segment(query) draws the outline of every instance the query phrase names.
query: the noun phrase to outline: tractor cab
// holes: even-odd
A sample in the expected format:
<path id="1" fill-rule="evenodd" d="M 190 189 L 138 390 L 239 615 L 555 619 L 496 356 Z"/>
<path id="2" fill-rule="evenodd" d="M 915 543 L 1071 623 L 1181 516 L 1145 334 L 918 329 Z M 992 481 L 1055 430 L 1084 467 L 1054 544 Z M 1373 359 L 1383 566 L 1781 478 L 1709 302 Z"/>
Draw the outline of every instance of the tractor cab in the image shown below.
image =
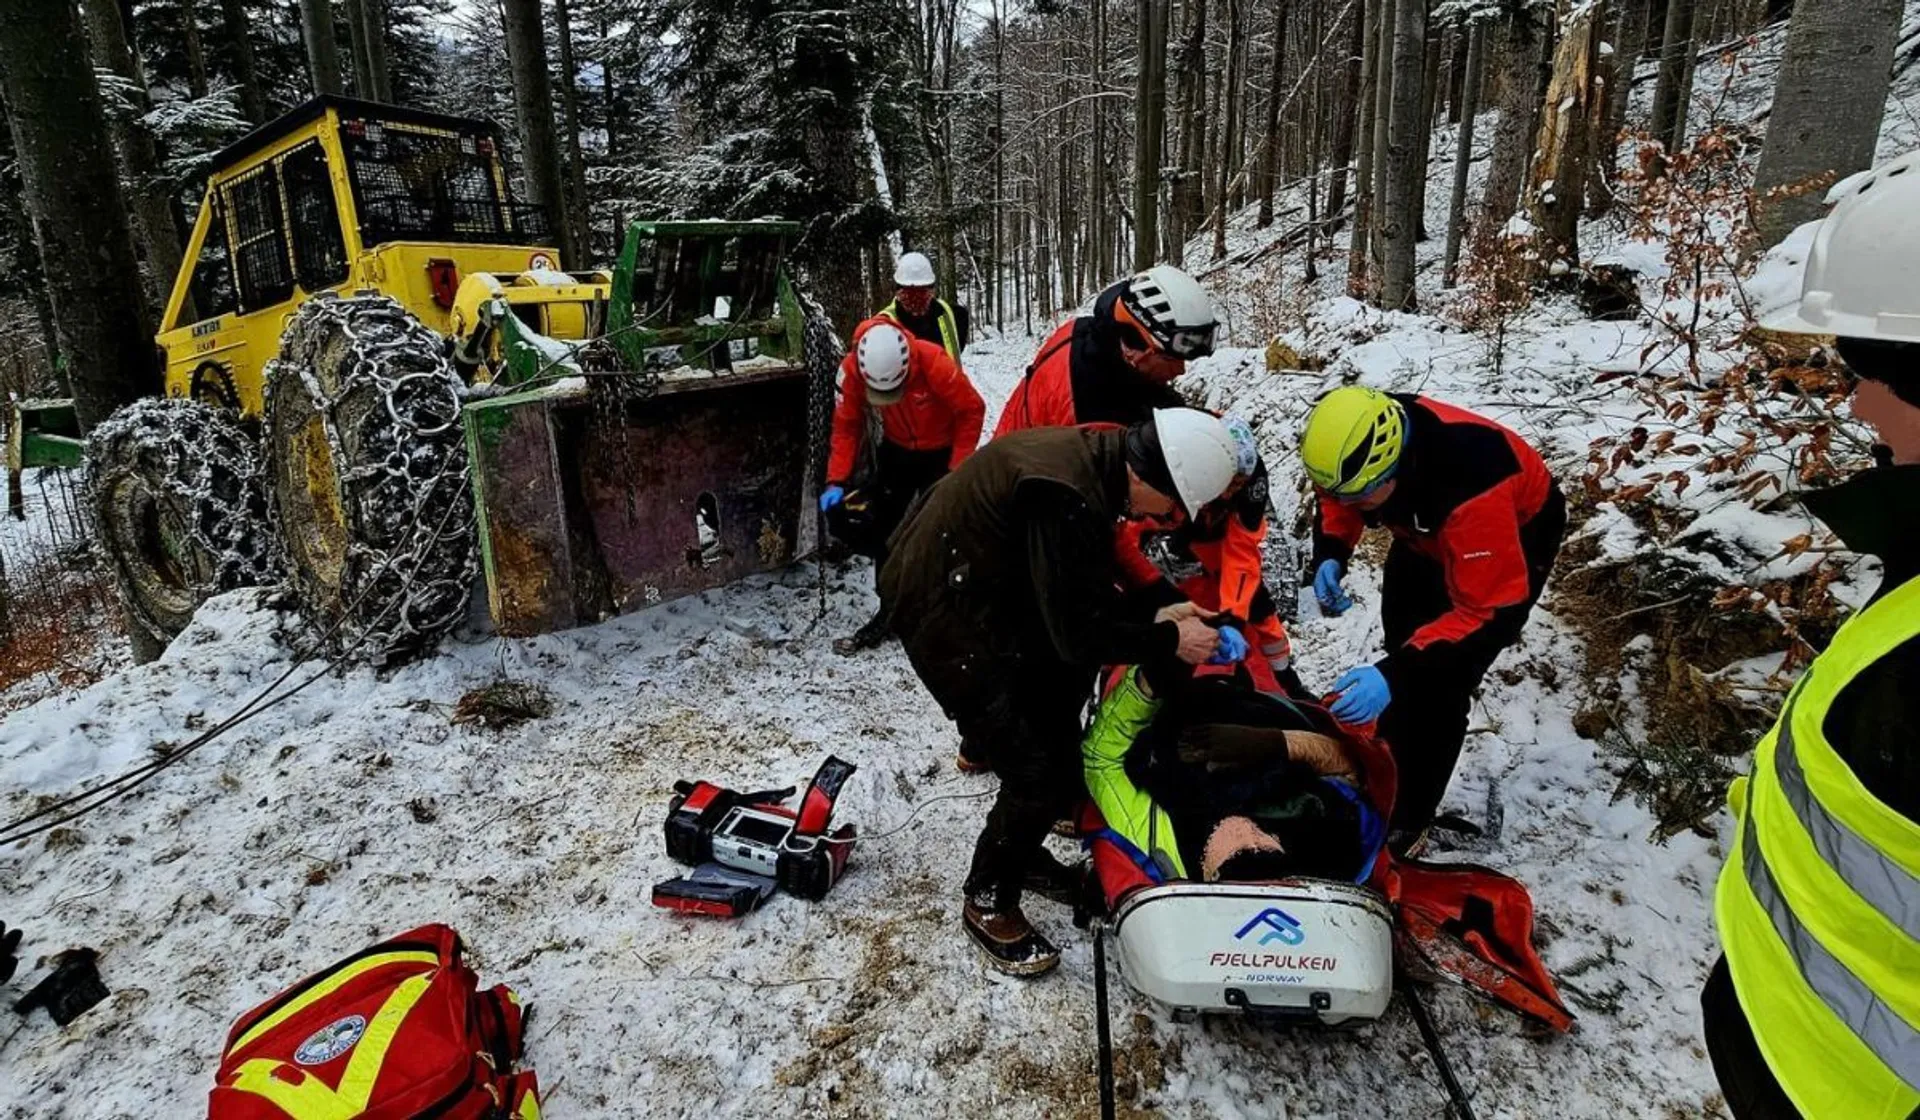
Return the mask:
<path id="1" fill-rule="evenodd" d="M 157 339 L 166 361 L 165 393 L 257 415 L 262 406 L 263 371 L 295 306 L 317 293 L 374 290 L 394 298 L 427 328 L 443 335 L 454 333 L 452 311 L 461 281 L 474 273 L 501 277 L 509 286 L 528 276 L 545 289 L 564 288 L 575 305 L 603 298 L 607 276 L 563 274 L 543 209 L 514 199 L 497 129 L 491 123 L 323 95 L 247 135 L 213 157 L 215 165 Z M 577 315 L 529 324 L 556 337 L 585 337 L 586 322 Z"/>
<path id="2" fill-rule="evenodd" d="M 838 352 L 787 276 L 783 256 L 800 227 L 782 221 L 630 223 L 614 268 L 568 273 L 549 239 L 545 210 L 516 200 L 491 123 L 323 96 L 262 127 L 220 153 L 163 317 L 164 396 L 129 404 L 86 434 L 89 506 L 140 656 L 156 655 L 212 593 L 281 582 L 332 651 L 381 664 L 424 653 L 466 616 L 470 593 L 484 593 L 495 630 L 515 636 L 579 625 L 783 566 L 811 544 L 810 459 L 826 426 Z M 67 402 L 17 404 L 6 455 L 10 469 L 74 462 L 82 445 Z"/>

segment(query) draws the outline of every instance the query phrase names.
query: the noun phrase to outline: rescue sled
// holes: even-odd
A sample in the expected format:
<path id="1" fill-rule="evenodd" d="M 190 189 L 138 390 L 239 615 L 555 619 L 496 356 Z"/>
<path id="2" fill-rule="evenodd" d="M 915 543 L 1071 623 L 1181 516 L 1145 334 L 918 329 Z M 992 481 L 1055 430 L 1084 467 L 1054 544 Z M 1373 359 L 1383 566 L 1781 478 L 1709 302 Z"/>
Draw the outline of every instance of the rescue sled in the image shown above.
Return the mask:
<path id="1" fill-rule="evenodd" d="M 1172 882 L 1132 891 L 1119 905 L 1108 926 L 1119 968 L 1131 986 L 1170 1012 L 1175 1021 L 1190 1021 L 1205 1013 L 1240 1013 L 1266 1021 L 1334 1026 L 1377 1019 L 1386 1011 L 1393 989 L 1393 917 L 1382 895 L 1367 886 L 1321 879 L 1298 879 L 1267 883 Z"/>

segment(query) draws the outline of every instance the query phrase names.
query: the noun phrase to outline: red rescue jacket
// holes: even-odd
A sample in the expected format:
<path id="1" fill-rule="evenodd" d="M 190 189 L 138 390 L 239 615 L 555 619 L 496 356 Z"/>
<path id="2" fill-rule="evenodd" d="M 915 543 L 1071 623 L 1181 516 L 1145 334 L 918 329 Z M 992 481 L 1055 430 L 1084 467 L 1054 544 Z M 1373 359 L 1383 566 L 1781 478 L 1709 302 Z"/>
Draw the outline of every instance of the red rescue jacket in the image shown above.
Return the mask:
<path id="1" fill-rule="evenodd" d="M 1530 596 L 1529 567 L 1520 530 L 1543 510 L 1556 485 L 1539 453 L 1511 430 L 1463 409 L 1419 396 L 1395 394 L 1408 416 L 1407 442 L 1393 495 L 1380 509 L 1366 513 L 1318 493 L 1313 569 L 1328 558 L 1346 563 L 1368 523 L 1385 526 L 1398 541 L 1443 567 L 1451 609 L 1414 632 L 1401 651 L 1388 650 L 1388 661 L 1474 641 L 1501 609 L 1525 603 Z"/>
<path id="2" fill-rule="evenodd" d="M 910 337 L 908 371 L 904 395 L 897 403 L 879 409 L 884 439 L 906 449 L 920 451 L 951 448 L 949 469 L 957 467 L 977 448 L 985 414 L 985 402 L 959 365 L 940 344 Z M 865 435 L 869 402 L 864 379 L 860 376 L 852 349 L 841 363 L 839 398 L 835 409 L 827 482 L 842 485 L 852 476 Z M 877 317 L 862 322 L 854 331 L 854 343 L 873 325 L 894 325 L 888 320 Z"/>
<path id="3" fill-rule="evenodd" d="M 1185 402 L 1171 385 L 1146 379 L 1124 362 L 1113 328 L 1113 308 L 1128 285 L 1124 281 L 1107 289 L 1096 300 L 1092 314 L 1077 317 L 1058 327 L 1042 344 L 1026 374 L 1010 396 L 993 433 L 995 437 L 1029 428 L 1094 423 L 1132 424 L 1147 420 L 1155 408 L 1183 407 Z"/>

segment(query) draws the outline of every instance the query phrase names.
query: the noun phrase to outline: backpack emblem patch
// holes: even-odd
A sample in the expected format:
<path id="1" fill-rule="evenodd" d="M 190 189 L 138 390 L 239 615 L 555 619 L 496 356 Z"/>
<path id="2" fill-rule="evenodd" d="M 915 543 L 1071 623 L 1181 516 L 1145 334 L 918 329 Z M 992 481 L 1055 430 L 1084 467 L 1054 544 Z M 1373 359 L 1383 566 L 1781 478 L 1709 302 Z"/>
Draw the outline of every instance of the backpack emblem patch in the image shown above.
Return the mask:
<path id="1" fill-rule="evenodd" d="M 365 1017 L 355 1014 L 338 1020 L 313 1033 L 295 1050 L 294 1061 L 302 1066 L 319 1066 L 341 1056 L 354 1047 L 364 1034 L 367 1023 Z"/>

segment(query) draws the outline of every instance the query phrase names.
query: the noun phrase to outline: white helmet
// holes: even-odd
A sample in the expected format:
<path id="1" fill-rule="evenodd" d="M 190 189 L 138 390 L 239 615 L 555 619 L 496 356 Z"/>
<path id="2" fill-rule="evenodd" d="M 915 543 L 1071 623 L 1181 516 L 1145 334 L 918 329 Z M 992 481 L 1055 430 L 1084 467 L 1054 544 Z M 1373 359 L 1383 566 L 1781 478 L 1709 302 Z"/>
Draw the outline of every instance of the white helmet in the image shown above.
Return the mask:
<path id="1" fill-rule="evenodd" d="M 1895 342 L 1920 342 L 1920 151 L 1915 151 L 1844 183 L 1836 192 L 1842 195 L 1816 231 L 1798 301 L 1763 319 L 1763 328 L 1789 333 L 1820 334 Z"/>
<path id="2" fill-rule="evenodd" d="M 1145 331 L 1151 343 L 1172 356 L 1183 360 L 1207 356 L 1213 351 L 1216 317 L 1212 300 L 1204 288 L 1192 277 L 1180 269 L 1169 265 L 1158 265 L 1131 278 L 1119 302 L 1125 316 Z"/>
<path id="3" fill-rule="evenodd" d="M 1225 424 L 1210 412 L 1188 408 L 1155 409 L 1154 423 L 1162 455 L 1182 506 L 1190 515 L 1220 496 L 1234 480 L 1238 463 L 1238 454 L 1234 441 Z"/>
<path id="4" fill-rule="evenodd" d="M 902 255 L 899 259 L 894 277 L 895 284 L 900 287 L 932 287 L 936 285 L 936 277 L 931 261 L 925 254 L 918 252 L 909 252 Z"/>
<path id="5" fill-rule="evenodd" d="M 885 405 L 897 402 L 903 394 L 909 366 L 909 341 L 902 328 L 883 322 L 871 326 L 861 334 L 856 345 L 856 365 L 866 385 L 868 399 L 872 404 Z"/>

